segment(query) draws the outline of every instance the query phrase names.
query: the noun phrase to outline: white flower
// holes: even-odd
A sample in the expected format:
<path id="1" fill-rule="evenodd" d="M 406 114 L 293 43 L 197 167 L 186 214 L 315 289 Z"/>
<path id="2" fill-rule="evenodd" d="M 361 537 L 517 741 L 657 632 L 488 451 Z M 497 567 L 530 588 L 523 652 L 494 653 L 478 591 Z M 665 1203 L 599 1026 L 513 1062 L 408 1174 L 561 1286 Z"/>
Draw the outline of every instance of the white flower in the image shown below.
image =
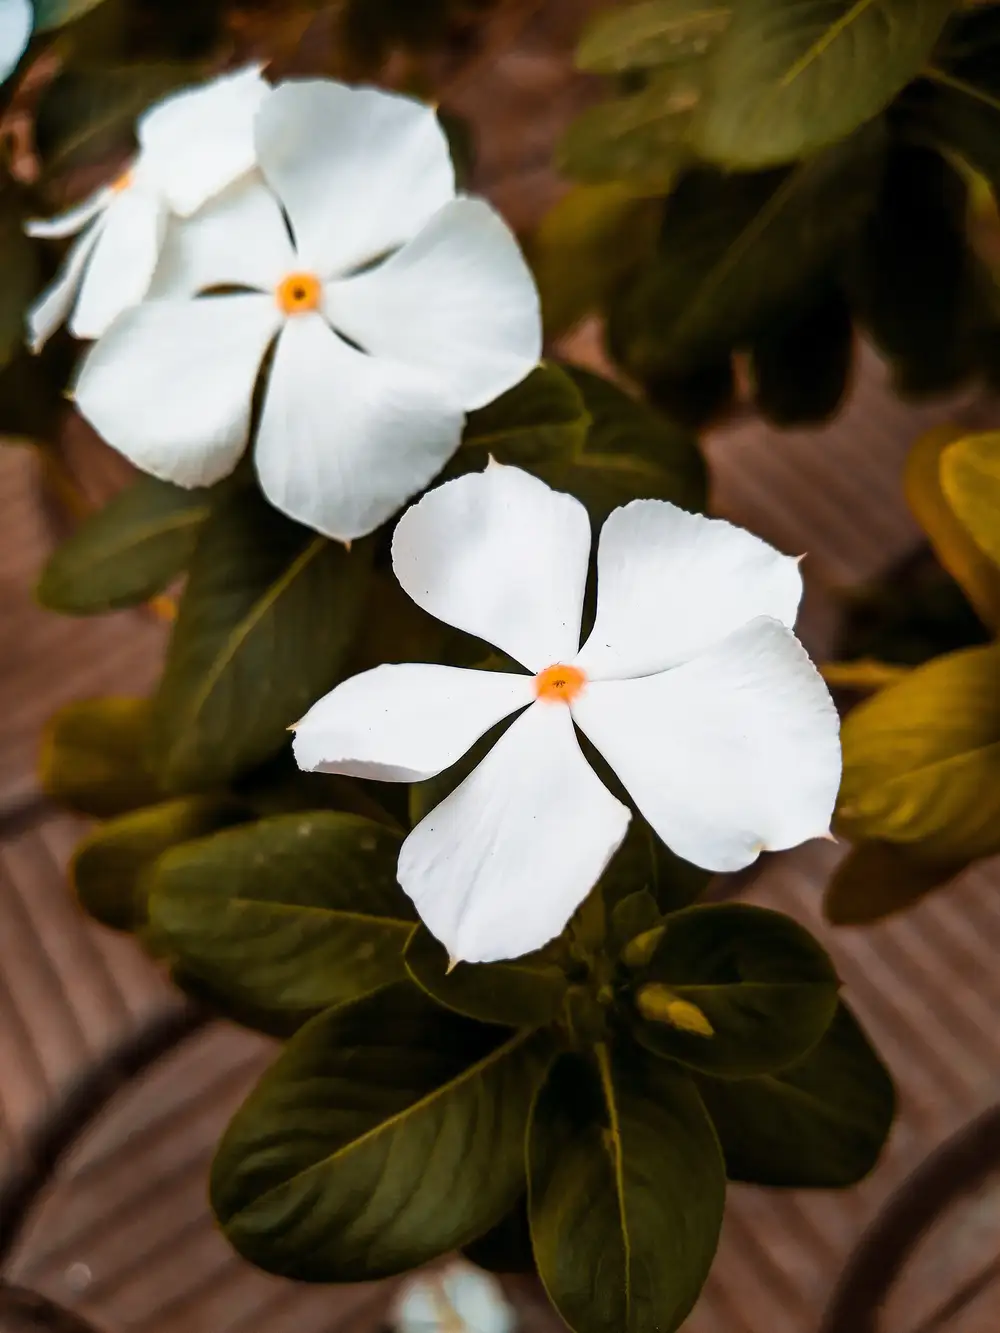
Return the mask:
<path id="1" fill-rule="evenodd" d="M 211 484 L 232 470 L 248 439 L 254 388 L 265 353 L 277 341 L 256 437 L 255 461 L 262 489 L 274 506 L 332 538 L 347 541 L 370 532 L 431 481 L 459 444 L 465 411 L 482 406 L 521 380 L 539 360 L 541 337 L 538 295 L 511 232 L 485 202 L 457 196 L 447 140 L 432 108 L 405 97 L 318 80 L 276 87 L 255 122 L 257 154 L 262 177 L 238 186 L 175 231 L 164 252 L 152 299 L 122 316 L 88 356 L 75 389 L 78 408 L 107 440 L 145 471 L 184 486 Z M 223 286 L 230 294 L 192 294 Z"/>
<path id="2" fill-rule="evenodd" d="M 186 218 L 254 167 L 253 119 L 271 89 L 255 66 L 195 88 L 175 93 L 145 112 L 137 124 L 140 150 L 131 168 L 110 186 L 102 187 L 84 202 L 54 220 L 29 222 L 27 230 L 34 237 L 63 238 L 86 229 L 71 249 L 55 282 L 28 313 L 29 345 L 37 352 L 73 310 L 70 329 L 74 336 L 87 339 L 99 338 L 121 312 L 142 300 L 149 289 L 163 246 L 171 213 Z"/>
<path id="3" fill-rule="evenodd" d="M 34 19 L 33 7 L 30 0 L 0 0 L 0 82 L 5 81 L 15 69 L 30 40 Z"/>
<path id="4" fill-rule="evenodd" d="M 491 1275 L 461 1261 L 456 1261 L 437 1271 L 418 1275 L 405 1284 L 392 1315 L 395 1333 L 514 1333 L 516 1321 L 513 1309 L 507 1301 L 500 1283 Z"/>
<path id="5" fill-rule="evenodd" d="M 347 680 L 318 702 L 296 729 L 295 754 L 301 768 L 408 783 L 427 779 L 454 764 L 484 732 L 516 711 L 520 714 L 474 771 L 412 830 L 401 849 L 397 877 L 428 927 L 456 960 L 489 961 L 525 954 L 555 937 L 590 890 L 625 836 L 631 813 L 600 780 L 580 750 L 574 723 L 603 756 L 651 827 L 680 856 L 711 871 L 732 871 L 752 863 L 761 851 L 789 848 L 827 831 L 840 777 L 839 721 L 825 685 L 792 632 L 801 592 L 798 562 L 724 521 L 692 515 L 664 501 L 638 500 L 614 511 L 603 525 L 598 552 L 598 599 L 595 625 L 582 648 L 578 647 L 592 534 L 584 506 L 517 468 L 494 465 L 430 491 L 402 517 L 394 533 L 394 573 L 409 596 L 430 615 L 495 645 L 533 673 L 523 675 L 422 664 L 383 665 Z"/>

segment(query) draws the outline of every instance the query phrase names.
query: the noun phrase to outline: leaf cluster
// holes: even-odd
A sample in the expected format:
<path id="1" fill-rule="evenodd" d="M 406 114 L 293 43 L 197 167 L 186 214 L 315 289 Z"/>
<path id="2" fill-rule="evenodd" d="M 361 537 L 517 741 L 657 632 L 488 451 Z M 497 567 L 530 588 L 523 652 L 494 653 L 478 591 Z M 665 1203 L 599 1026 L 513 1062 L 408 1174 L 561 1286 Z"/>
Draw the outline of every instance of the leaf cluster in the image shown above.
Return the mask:
<path id="1" fill-rule="evenodd" d="M 702 425 L 727 410 L 743 385 L 760 413 L 779 426 L 817 424 L 834 415 L 850 384 L 857 332 L 869 339 L 889 362 L 897 392 L 911 397 L 939 393 L 973 381 L 995 383 L 1000 313 L 996 276 L 974 243 L 973 214 L 994 208 L 1000 181 L 1000 4 L 986 3 L 967 10 L 955 0 L 643 0 L 598 13 L 577 48 L 578 65 L 604 79 L 609 94 L 575 121 L 561 146 L 561 166 L 578 184 L 542 223 L 534 242 L 534 260 L 552 334 L 594 311 L 605 316 L 609 352 L 661 407 L 688 424 Z"/>

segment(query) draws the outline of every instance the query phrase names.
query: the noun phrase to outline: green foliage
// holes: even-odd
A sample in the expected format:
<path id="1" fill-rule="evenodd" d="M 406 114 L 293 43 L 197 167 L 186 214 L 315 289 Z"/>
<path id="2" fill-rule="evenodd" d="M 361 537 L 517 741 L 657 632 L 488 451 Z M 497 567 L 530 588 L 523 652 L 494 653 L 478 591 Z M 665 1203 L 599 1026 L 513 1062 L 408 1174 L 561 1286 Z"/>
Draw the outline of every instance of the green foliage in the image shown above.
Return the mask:
<path id="1" fill-rule="evenodd" d="M 101 3 L 103 0 L 33 0 L 35 12 L 35 27 L 38 32 L 63 26 L 80 18 Z"/>
<path id="2" fill-rule="evenodd" d="M 838 979 L 829 958 L 806 931 L 784 915 L 745 904 L 694 906 L 667 917 L 649 961 L 634 980 L 638 1012 L 634 1030 L 639 1041 L 654 1051 L 693 1068 L 722 1077 L 741 1078 L 772 1072 L 796 1062 L 818 1041 L 828 1027 L 836 1010 Z"/>
<path id="3" fill-rule="evenodd" d="M 728 1178 L 764 1185 L 798 1188 L 842 1188 L 858 1182 L 874 1167 L 895 1115 L 895 1091 L 891 1080 L 849 1009 L 842 1003 L 824 1037 L 801 1061 L 777 1073 L 739 1081 L 700 1078 L 697 1085 L 722 1144 Z"/>
<path id="4" fill-rule="evenodd" d="M 994 572 L 1000 564 L 1000 433 L 994 432 L 955 440 L 942 452 L 940 468 L 941 486 L 944 495 L 953 512 L 978 547 L 988 557 Z M 999 617 L 989 622 L 995 625 L 1000 623 Z"/>
<path id="5" fill-rule="evenodd" d="M 235 486 L 219 495 L 200 532 L 162 680 L 153 702 L 150 751 L 154 768 L 167 791 L 210 787 L 273 755 L 286 740 L 286 733 L 316 699 L 334 685 L 350 646 L 363 604 L 369 569 L 367 544 L 349 551 L 279 515 L 252 489 Z"/>
<path id="6" fill-rule="evenodd" d="M 530 468 L 579 453 L 586 439 L 590 422 L 582 397 L 566 371 L 551 363 L 544 363 L 522 382 L 489 405 L 469 415 L 463 437 L 463 449 L 477 468 L 482 468 L 490 455 L 499 462 Z"/>
<path id="7" fill-rule="evenodd" d="M 25 312 L 34 297 L 39 284 L 39 269 L 37 248 L 24 233 L 22 227 L 23 202 L 13 187 L 0 185 L 0 368 L 7 365 L 19 351 L 23 341 Z"/>
<path id="8" fill-rule="evenodd" d="M 160 859 L 148 880 L 149 923 L 159 951 L 168 956 L 183 979 L 198 981 L 223 1008 L 275 1016 L 275 1025 L 286 1030 L 332 1005 L 355 999 L 405 977 L 403 950 L 415 920 L 412 906 L 394 880 L 401 837 L 385 827 L 354 815 L 319 811 L 275 817 L 184 844 Z"/>
<path id="9" fill-rule="evenodd" d="M 213 1165 L 211 1188 L 214 1210 L 237 1251 L 268 1270 L 306 1281 L 362 1281 L 412 1268 L 486 1232 L 511 1209 L 525 1189 L 524 1140 L 533 1098 L 552 1052 L 544 1035 L 488 1027 L 440 1008 L 410 985 L 402 984 L 316 1017 L 292 1039 L 232 1122 Z"/>
<path id="10" fill-rule="evenodd" d="M 650 1059 L 617 1057 L 599 1046 L 592 1065 L 567 1056 L 554 1065 L 534 1107 L 528 1146 L 529 1216 L 537 1269 L 549 1296 L 570 1327 L 594 1333 L 656 1333 L 677 1328 L 694 1303 L 706 1277 L 716 1247 L 724 1203 L 724 1169 L 716 1137 L 694 1085 L 665 1064 Z"/>
<path id="11" fill-rule="evenodd" d="M 110 697 L 83 701 L 65 706 L 49 720 L 43 739 L 39 764 L 40 783 L 49 796 L 83 814 L 104 818 L 127 813 L 158 801 L 163 794 L 145 761 L 144 750 L 149 714 L 149 701 L 141 698 Z"/>
<path id="12" fill-rule="evenodd" d="M 85 522 L 50 558 L 37 587 L 38 600 L 49 609 L 73 615 L 97 614 L 141 603 L 161 591 L 186 570 L 194 550 L 199 531 L 210 511 L 210 497 L 205 490 L 185 490 L 150 477 L 143 477 Z"/>
<path id="13" fill-rule="evenodd" d="M 824 915 L 832 924 L 854 926 L 871 924 L 915 904 L 929 892 L 944 885 L 963 868 L 962 863 L 939 864 L 929 859 L 922 859 L 918 847 L 916 855 L 912 855 L 904 844 L 872 839 L 855 846 L 838 866 L 825 891 L 823 905 Z"/>
<path id="14" fill-rule="evenodd" d="M 777 426 L 788 427 L 819 425 L 833 417 L 841 405 L 847 390 L 853 351 L 853 328 L 851 308 L 841 290 L 833 288 L 816 296 L 808 306 L 769 328 L 751 346 L 751 369 L 755 407 Z"/>

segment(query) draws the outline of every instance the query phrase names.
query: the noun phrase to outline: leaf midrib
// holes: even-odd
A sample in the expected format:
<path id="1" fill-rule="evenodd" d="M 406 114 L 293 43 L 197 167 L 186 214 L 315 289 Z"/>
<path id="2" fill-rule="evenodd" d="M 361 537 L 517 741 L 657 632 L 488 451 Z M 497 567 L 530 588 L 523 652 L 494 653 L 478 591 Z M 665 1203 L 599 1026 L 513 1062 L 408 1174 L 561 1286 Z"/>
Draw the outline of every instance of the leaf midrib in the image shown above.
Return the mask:
<path id="1" fill-rule="evenodd" d="M 126 535 L 127 539 L 104 546 L 98 544 L 90 549 L 97 553 L 82 564 L 84 569 L 103 563 L 134 550 L 138 546 L 150 540 L 182 529 L 189 526 L 195 526 L 205 521 L 210 511 L 208 505 L 177 512 L 165 520 L 155 522 L 151 521 L 133 528 Z"/>
<path id="2" fill-rule="evenodd" d="M 632 1295 L 631 1271 L 632 1261 L 632 1248 L 625 1197 L 622 1135 L 616 1093 L 613 1080 L 608 1049 L 603 1042 L 594 1047 L 609 1118 L 609 1129 L 613 1151 L 612 1165 L 615 1179 L 615 1188 L 622 1237 L 624 1264 L 624 1291 L 626 1326 L 631 1325 Z"/>

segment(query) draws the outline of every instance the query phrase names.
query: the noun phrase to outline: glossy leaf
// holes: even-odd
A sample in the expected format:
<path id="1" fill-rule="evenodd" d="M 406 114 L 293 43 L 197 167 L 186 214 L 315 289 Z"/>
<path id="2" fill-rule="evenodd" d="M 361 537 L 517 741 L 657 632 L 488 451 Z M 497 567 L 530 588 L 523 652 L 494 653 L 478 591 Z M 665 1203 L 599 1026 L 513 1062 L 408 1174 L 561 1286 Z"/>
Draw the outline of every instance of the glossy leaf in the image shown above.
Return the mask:
<path id="1" fill-rule="evenodd" d="M 728 25 L 732 11 L 731 5 L 704 0 L 642 0 L 638 3 L 599 13 L 588 24 L 576 53 L 576 66 L 585 71 L 613 74 L 635 69 L 653 68 L 692 60 L 703 54 Z"/>
<path id="2" fill-rule="evenodd" d="M 842 728 L 844 775 L 836 812 L 836 828 L 854 841 L 878 839 L 919 846 L 919 856 L 942 864 L 963 863 L 1000 850 L 1000 648 L 972 648 L 933 660 L 852 710 Z"/>
<path id="3" fill-rule="evenodd" d="M 89 914 L 103 924 L 119 930 L 136 930 L 147 921 L 148 874 L 160 856 L 177 845 L 201 837 L 239 821 L 246 813 L 228 797 L 200 796 L 175 799 L 118 816 L 99 826 L 79 843 L 70 866 L 70 878 L 79 899 Z"/>
<path id="4" fill-rule="evenodd" d="M 225 781 L 276 753 L 287 741 L 287 730 L 336 682 L 355 633 L 368 581 L 370 546 L 358 544 L 351 552 L 277 514 L 254 490 L 236 489 L 219 498 L 199 537 L 160 687 L 152 703 L 151 750 L 157 772 L 167 789 L 201 788 Z"/>
<path id="5" fill-rule="evenodd" d="M 87 520 L 52 555 L 37 586 L 37 597 L 45 607 L 66 614 L 89 615 L 135 605 L 160 592 L 186 569 L 194 550 L 199 530 L 209 514 L 210 502 L 206 490 L 185 490 L 152 477 L 143 477 Z"/>
<path id="6" fill-rule="evenodd" d="M 594 185 L 580 185 L 570 191 L 544 216 L 529 245 L 529 256 L 541 297 L 545 333 L 550 338 L 556 337 L 602 306 L 620 280 L 653 254 L 661 206 L 658 200 L 639 196 L 633 187 L 618 181 Z"/>
<path id="7" fill-rule="evenodd" d="M 39 779 L 48 796 L 84 814 L 104 818 L 126 813 L 157 802 L 163 795 L 143 756 L 149 712 L 148 699 L 109 697 L 76 702 L 63 707 L 49 720 L 43 738 L 39 763 Z"/>
<path id="8" fill-rule="evenodd" d="M 618 1058 L 599 1046 L 596 1071 L 576 1057 L 565 1057 L 553 1067 L 535 1105 L 528 1143 L 530 1227 L 539 1276 L 560 1315 L 577 1333 L 674 1333 L 698 1297 L 715 1253 L 724 1202 L 724 1169 L 716 1136 L 692 1081 L 663 1063 L 622 1053 Z"/>
<path id="9" fill-rule="evenodd" d="M 753 379 L 755 404 L 759 412 L 774 424 L 784 428 L 821 425 L 833 417 L 841 405 L 848 388 L 854 345 L 852 315 L 848 303 L 837 289 L 819 294 L 814 302 L 759 336 L 751 348 L 751 374 Z"/>
<path id="10" fill-rule="evenodd" d="M 260 1267 L 287 1277 L 322 1282 L 368 1280 L 405 1271 L 469 1242 L 492 1227 L 514 1206 L 524 1189 L 524 1140 L 531 1103 L 550 1056 L 546 1035 L 491 1028 L 440 1008 L 411 985 L 404 983 L 316 1017 L 295 1035 L 235 1117 L 221 1143 L 212 1171 L 211 1198 L 217 1216 L 234 1248 Z"/>
<path id="11" fill-rule="evenodd" d="M 320 811 L 275 817 L 183 845 L 160 860 L 149 880 L 149 921 L 160 951 L 167 953 L 185 977 L 198 978 L 222 1001 L 299 1023 L 326 1007 L 357 998 L 406 976 L 402 953 L 416 920 L 411 903 L 396 883 L 395 874 L 401 837 L 377 823 L 349 814 Z"/>
<path id="12" fill-rule="evenodd" d="M 692 907 L 668 916 L 649 963 L 634 979 L 637 1010 L 634 1033 L 649 1050 L 720 1077 L 741 1078 L 786 1067 L 802 1057 L 821 1037 L 836 1011 L 838 980 L 830 959 L 811 935 L 788 916 L 746 904 L 733 903 Z M 668 997 L 680 1003 L 676 1014 L 669 1010 Z M 645 991 L 654 989 L 655 1006 L 647 1002 Z M 649 1018 L 655 1007 L 660 1021 Z"/>
<path id="13" fill-rule="evenodd" d="M 930 892 L 946 883 L 962 869 L 961 865 L 942 865 L 920 859 L 920 846 L 873 840 L 863 842 L 852 848 L 836 869 L 825 891 L 823 902 L 824 916 L 834 925 L 845 926 L 869 925 L 913 905 Z"/>
<path id="14" fill-rule="evenodd" d="M 990 559 L 991 586 L 997 599 L 991 606 L 995 618 L 987 623 L 1000 626 L 1000 431 L 963 437 L 948 445 L 941 454 L 941 487 L 947 502 L 980 551 Z"/>
<path id="15" fill-rule="evenodd" d="M 986 625 L 1000 627 L 1000 545 L 982 525 L 990 504 L 983 505 L 976 487 L 981 484 L 975 462 L 980 438 L 990 443 L 1000 438 L 995 436 L 973 437 L 967 444 L 959 427 L 944 425 L 927 432 L 914 443 L 908 456 L 904 476 L 904 488 L 909 506 L 929 538 L 939 561 L 959 584 Z M 997 564 L 985 556 L 991 539 L 997 547 Z M 996 495 L 992 523 L 994 528 L 1000 508 L 1000 494 Z M 972 535 L 976 523 L 986 541 L 978 542 Z M 972 468 L 967 468 L 966 460 L 972 458 Z"/>
<path id="16" fill-rule="evenodd" d="M 446 949 L 421 925 L 415 930 L 406 948 L 405 965 L 412 979 L 436 1001 L 462 1014 L 485 1021 L 519 1027 L 545 1025 L 555 1020 L 560 1013 L 567 986 L 566 977 L 545 951 L 498 963 L 457 963 L 451 970 Z"/>
<path id="17" fill-rule="evenodd" d="M 848 1008 L 841 1004 L 825 1036 L 801 1062 L 779 1073 L 735 1082 L 698 1077 L 698 1088 L 721 1141 L 729 1178 L 761 1185 L 825 1189 L 847 1187 L 862 1179 L 875 1166 L 889 1133 L 896 1110 L 895 1090 L 890 1076 Z"/>
<path id="18" fill-rule="evenodd" d="M 522 382 L 487 406 L 469 415 L 463 437 L 463 449 L 474 449 L 486 455 L 494 457 L 500 462 L 528 467 L 558 457 L 576 455 L 586 439 L 589 419 L 581 397 L 568 374 L 555 363 L 543 363 Z"/>
<path id="19" fill-rule="evenodd" d="M 785 0 L 742 0 L 734 7 L 732 21 L 708 56 L 705 92 L 693 120 L 690 138 L 702 156 L 730 168 L 755 169 L 801 158 L 840 139 L 877 115 L 909 81 L 919 74 L 955 4 L 952 0 Z"/>

